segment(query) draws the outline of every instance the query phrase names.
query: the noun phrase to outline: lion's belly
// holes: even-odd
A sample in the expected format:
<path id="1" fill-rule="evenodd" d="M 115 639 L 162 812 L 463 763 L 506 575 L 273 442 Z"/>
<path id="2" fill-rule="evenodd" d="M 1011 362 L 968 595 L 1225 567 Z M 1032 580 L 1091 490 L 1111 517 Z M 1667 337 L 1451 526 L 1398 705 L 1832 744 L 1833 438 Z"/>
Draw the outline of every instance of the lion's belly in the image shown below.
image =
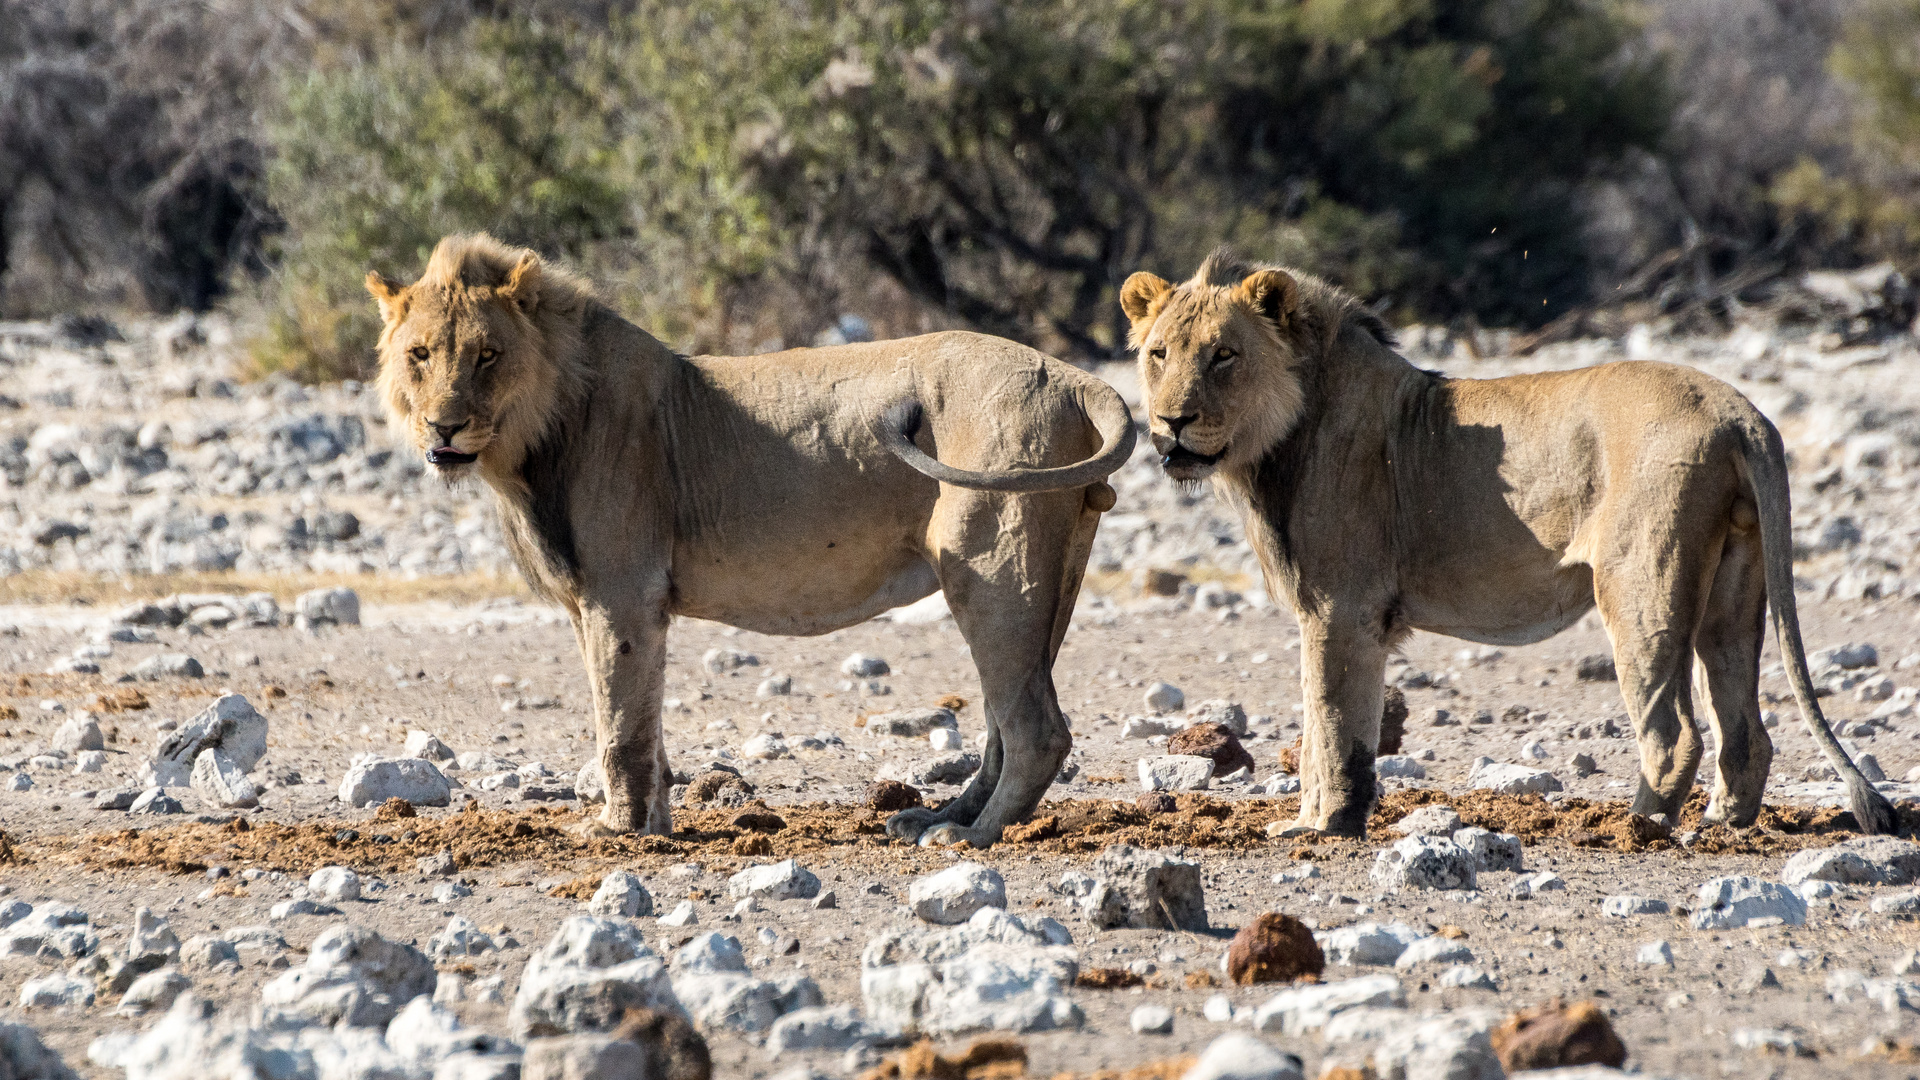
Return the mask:
<path id="1" fill-rule="evenodd" d="M 1482 580 L 1477 588 L 1450 588 L 1403 597 L 1398 615 L 1411 628 L 1490 645 L 1523 645 L 1542 641 L 1566 629 L 1594 607 L 1591 571 L 1586 565 L 1503 567 L 1495 580 Z"/>
<path id="2" fill-rule="evenodd" d="M 673 613 L 720 622 L 761 633 L 795 635 L 816 635 L 854 625 L 887 610 L 923 598 L 940 588 L 931 564 L 900 540 L 865 544 L 844 540 L 831 549 L 809 545 L 805 550 L 735 552 L 704 550 L 675 560 Z"/>

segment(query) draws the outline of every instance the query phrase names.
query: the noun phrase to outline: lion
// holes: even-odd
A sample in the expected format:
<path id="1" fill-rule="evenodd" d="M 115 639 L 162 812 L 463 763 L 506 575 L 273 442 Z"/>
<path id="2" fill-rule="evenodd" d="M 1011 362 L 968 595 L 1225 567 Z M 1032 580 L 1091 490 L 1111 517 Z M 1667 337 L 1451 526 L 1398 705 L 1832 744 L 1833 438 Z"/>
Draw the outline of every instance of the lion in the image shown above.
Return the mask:
<path id="1" fill-rule="evenodd" d="M 1642 755 L 1634 812 L 1677 822 L 1703 752 L 1695 708 L 1713 725 L 1719 751 L 1706 821 L 1748 826 L 1757 819 L 1773 750 L 1757 701 L 1758 666 L 1768 601 L 1793 690 L 1808 728 L 1846 784 L 1857 825 L 1868 834 L 1894 831 L 1895 813 L 1838 745 L 1813 696 L 1793 595 L 1788 474 L 1782 439 L 1769 421 L 1732 387 L 1690 368 L 1642 361 L 1484 380 L 1454 379 L 1416 368 L 1395 352 L 1386 326 L 1348 294 L 1302 273 L 1241 263 L 1222 250 L 1179 286 L 1144 271 L 1128 277 L 1119 295 L 1138 357 L 1151 441 L 1168 476 L 1187 483 L 1209 479 L 1239 510 L 1273 596 L 1288 598 L 1298 619 L 1306 714 L 1300 764 L 1302 804 L 1292 831 L 1361 836 L 1374 803 L 1384 661 L 1414 629 L 1490 644 L 1533 644 L 1561 631 L 1598 605 Z"/>
<path id="2" fill-rule="evenodd" d="M 769 634 L 820 635 L 943 590 L 978 669 L 989 729 L 981 767 L 963 793 L 937 810 L 915 808 L 888 819 L 890 834 L 924 843 L 989 845 L 1036 808 L 1073 744 L 1050 674 L 1081 584 L 1099 518 L 1115 501 L 1105 478 L 1129 459 L 1136 436 L 1130 412 L 1112 387 L 1068 365 L 1008 340 L 964 332 L 743 357 L 680 356 L 598 300 L 583 280 L 482 234 L 442 239 L 418 281 L 407 286 L 370 272 L 366 282 L 382 313 L 378 384 L 396 429 L 445 477 L 475 475 L 493 491 L 508 549 L 533 589 L 569 612 L 587 673 L 607 802 L 592 832 L 668 834 L 672 829 L 661 710 L 669 617 L 687 615 Z"/>

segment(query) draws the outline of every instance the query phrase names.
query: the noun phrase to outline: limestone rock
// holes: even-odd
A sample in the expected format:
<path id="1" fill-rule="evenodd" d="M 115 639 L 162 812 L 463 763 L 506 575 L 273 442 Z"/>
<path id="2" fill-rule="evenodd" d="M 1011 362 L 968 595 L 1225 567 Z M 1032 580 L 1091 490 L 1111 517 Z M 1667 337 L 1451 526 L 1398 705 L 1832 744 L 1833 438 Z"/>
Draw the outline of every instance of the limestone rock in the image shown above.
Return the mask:
<path id="1" fill-rule="evenodd" d="M 1214 761 L 1209 757 L 1181 755 L 1163 755 L 1139 759 L 1138 771 L 1141 788 L 1145 791 L 1195 791 L 1208 789 L 1215 769 Z"/>
<path id="2" fill-rule="evenodd" d="M 1079 902 L 1092 925 L 1103 929 L 1121 927 L 1156 929 L 1206 931 L 1208 924 L 1199 863 L 1121 844 L 1107 847 L 1090 865 L 1094 884 Z"/>
<path id="3" fill-rule="evenodd" d="M 1448 839 L 1423 836 L 1408 836 L 1378 854 L 1370 874 L 1374 887 L 1381 892 L 1396 892 L 1404 888 L 1421 888 L 1445 890 L 1471 889 L 1476 886 L 1477 858 Z"/>
<path id="4" fill-rule="evenodd" d="M 151 764 L 150 786 L 175 787 L 187 786 L 198 758 L 205 750 L 220 749 L 233 767 L 243 774 L 251 771 L 266 751 L 269 722 L 240 694 L 224 694 L 200 713 L 173 731 L 160 745 Z"/>
<path id="5" fill-rule="evenodd" d="M 627 871 L 613 871 L 604 877 L 587 906 L 589 913 L 595 915 L 629 917 L 647 916 L 653 914 L 653 898 L 637 876 Z"/>
<path id="6" fill-rule="evenodd" d="M 1805 924 L 1807 912 L 1805 901 L 1791 890 L 1779 884 L 1745 876 L 1730 876 L 1710 880 L 1699 888 L 1690 923 L 1697 930 L 1718 930 L 1779 925 L 1799 926 Z"/>
<path id="7" fill-rule="evenodd" d="M 937 728 L 958 730 L 958 719 L 952 711 L 944 708 L 918 708 L 879 714 L 867 717 L 865 729 L 869 735 L 914 738 L 924 738 Z"/>
<path id="8" fill-rule="evenodd" d="M 339 790 L 339 798 L 350 806 L 359 807 L 378 805 L 391 798 L 399 798 L 415 805 L 432 806 L 448 806 L 451 800 L 451 787 L 446 778 L 434 764 L 421 758 L 403 757 L 366 759 L 353 765 L 343 778 Z"/>
<path id="9" fill-rule="evenodd" d="M 190 777 L 190 785 L 195 794 L 208 806 L 221 809 L 251 808 L 259 805 L 258 790 L 242 769 L 219 747 L 203 750 L 194 761 Z"/>
<path id="10" fill-rule="evenodd" d="M 1250 770 L 1256 768 L 1254 759 L 1227 725 L 1216 722 L 1200 722 L 1173 733 L 1165 747 L 1169 756 L 1192 756 L 1208 758 L 1214 764 L 1208 776 L 1224 776 L 1244 768 Z"/>
<path id="11" fill-rule="evenodd" d="M 810 899 L 820 892 L 820 880 L 812 873 L 799 865 L 795 859 L 788 859 L 777 863 L 755 866 L 737 873 L 729 879 L 728 887 L 729 895 L 736 899 L 751 897 L 771 900 Z"/>
<path id="12" fill-rule="evenodd" d="M 517 1037 L 612 1031 L 630 1008 L 647 1008 L 683 1016 L 663 960 L 644 944 L 638 927 L 633 923 L 589 916 L 574 916 L 565 921 L 552 939 L 528 961 L 508 1015 L 508 1025 Z"/>
<path id="13" fill-rule="evenodd" d="M 930 923 L 952 925 L 965 922 L 983 907 L 1006 909 L 1007 897 L 1004 881 L 998 871 L 976 862 L 964 861 L 946 869 L 915 879 L 909 889 L 909 905 L 916 916 Z"/>
<path id="14" fill-rule="evenodd" d="M 1289 989 L 1277 994 L 1255 1009 L 1252 1022 L 1255 1030 L 1297 1036 L 1323 1027 L 1335 1015 L 1348 1009 L 1360 1007 L 1402 1007 L 1406 1002 L 1405 992 L 1397 978 L 1382 974 Z"/>
<path id="15" fill-rule="evenodd" d="M 437 976 L 431 960 L 409 945 L 388 940 L 367 927 L 341 923 L 327 929 L 312 943 L 306 963 L 277 977 L 261 989 L 262 1002 L 325 1024 L 343 1023 L 352 1026 L 385 1026 L 402 1006 L 419 995 L 432 993 Z"/>

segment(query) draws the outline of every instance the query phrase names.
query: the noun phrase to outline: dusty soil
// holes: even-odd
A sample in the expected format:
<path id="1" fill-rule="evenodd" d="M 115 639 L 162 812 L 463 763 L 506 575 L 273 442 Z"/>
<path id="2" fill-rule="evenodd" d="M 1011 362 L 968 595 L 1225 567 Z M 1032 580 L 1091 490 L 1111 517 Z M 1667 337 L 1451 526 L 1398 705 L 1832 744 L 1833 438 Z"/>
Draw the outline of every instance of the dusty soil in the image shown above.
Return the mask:
<path id="1" fill-rule="evenodd" d="M 954 624 L 877 621 L 819 639 L 771 638 L 688 621 L 673 630 L 667 724 L 675 769 L 691 774 L 761 731 L 837 735 L 844 745 L 773 761 L 735 760 L 764 806 L 682 807 L 672 838 L 583 839 L 577 802 L 529 802 L 520 790 L 481 791 L 468 771 L 452 807 L 402 818 L 343 807 L 333 793 L 352 754 L 398 750 L 408 728 L 429 729 L 451 746 L 569 773 L 583 761 L 592 739 L 571 632 L 553 612 L 511 601 L 369 607 L 363 628 L 161 632 L 155 645 L 117 645 L 98 675 L 36 673 L 86 640 L 103 615 L 87 608 L 9 608 L 20 637 L 0 641 L 0 697 L 18 716 L 0 723 L 0 757 L 44 746 L 63 716 L 45 706 L 101 710 L 112 761 L 100 775 L 35 770 L 33 790 L 0 794 L 0 878 L 12 898 L 76 902 L 119 944 L 138 905 L 164 912 L 181 937 L 260 922 L 315 867 L 339 863 L 378 879 L 350 918 L 422 945 L 457 912 L 521 944 L 456 966 L 515 985 L 523 961 L 611 868 L 639 872 L 662 911 L 689 898 L 705 927 L 737 935 L 763 966 L 801 965 L 831 1002 L 859 1002 L 858 956 L 869 936 L 902 919 L 907 882 L 963 856 L 893 843 L 862 802 L 865 785 L 888 759 L 932 756 L 925 741 L 872 736 L 859 725 L 866 714 L 958 696 L 967 744 L 982 730 L 977 682 Z M 1297 735 L 1297 639 L 1289 616 L 1249 608 L 1235 619 L 1119 590 L 1086 600 L 1056 670 L 1081 769 L 1023 830 L 978 858 L 1005 874 L 1013 909 L 1061 918 L 1074 932 L 1089 979 L 1074 993 L 1088 1015 L 1084 1030 L 1023 1037 L 1035 1075 L 1129 1069 L 1198 1052 L 1221 1029 L 1199 1015 L 1209 994 L 1257 1005 L 1275 988 L 1214 986 L 1228 937 L 1262 910 L 1287 911 L 1324 929 L 1364 920 L 1458 927 L 1500 991 L 1437 988 L 1437 969 L 1404 972 L 1413 1008 L 1524 1008 L 1558 997 L 1601 1001 L 1642 1070 L 1676 1075 L 1909 1076 L 1911 1066 L 1852 1059 L 1867 1038 L 1914 1036 L 1912 1017 L 1827 1000 L 1825 978 L 1844 968 L 1885 976 L 1920 939 L 1920 925 L 1866 912 L 1872 888 L 1816 902 L 1807 927 L 1694 933 L 1683 915 L 1701 881 L 1729 872 L 1775 876 L 1790 852 L 1850 836 L 1851 816 L 1806 797 L 1801 772 L 1818 760 L 1788 705 L 1776 734 L 1775 796 L 1758 828 L 1705 830 L 1687 846 L 1635 826 L 1624 808 L 1637 767 L 1633 740 L 1602 735 L 1606 718 L 1625 726 L 1616 683 L 1577 681 L 1574 661 L 1607 648 L 1591 621 L 1541 645 L 1460 659 L 1461 643 L 1420 635 L 1402 655 L 1446 685 L 1410 690 L 1406 753 L 1432 752 L 1426 781 L 1392 781 L 1366 841 L 1270 841 L 1264 826 L 1291 817 L 1295 800 L 1242 794 L 1243 785 L 1179 796 L 1169 814 L 1139 809 L 1135 760 L 1160 748 L 1118 736 L 1153 680 L 1179 684 L 1189 701 L 1233 699 L 1255 717 L 1247 744 L 1265 778 Z M 221 814 L 158 818 L 91 810 L 89 791 L 124 785 L 161 738 L 156 723 L 188 717 L 223 687 L 245 694 L 271 718 L 270 752 L 254 775 L 280 778 L 256 812 Z M 1524 901 L 1506 897 L 1511 874 L 1484 874 L 1480 892 L 1374 896 L 1366 874 L 1399 816 L 1431 801 L 1453 805 L 1467 822 L 1523 836 L 1529 870 L 1554 869 L 1568 888 Z M 1211 934 L 1092 930 L 1050 885 L 1117 840 L 1183 851 L 1204 863 Z M 1886 671 L 1916 646 L 1912 603 L 1810 603 L 1809 644 L 1874 641 Z M 814 870 L 839 901 L 830 911 L 791 901 L 733 923 L 724 878 L 739 868 L 791 854 Z M 1569 790 L 1551 799 L 1464 792 L 1467 767 L 1481 754 L 1509 762 L 1536 740 Z M 123 1025 L 105 1001 L 90 1010 L 28 1017 L 86 1075 L 85 1044 Z M 841 1054 L 799 1054 L 772 1063 L 749 1038 L 712 1036 L 720 1076 L 759 1077 L 803 1061 L 841 1075 Z M 1753 1058 L 1730 1043 L 1736 1027 L 1795 1028 L 1819 1059 Z M 112 680 L 153 650 L 194 653 L 209 675 L 126 685 Z M 474 896 L 438 905 L 414 858 L 449 849 Z M 274 971 L 253 959 L 239 974 L 198 978 L 198 991 L 243 1009 Z M 1920 745 L 1900 728 L 1857 740 L 1895 778 L 1920 762 Z M 838 662 L 858 650 L 890 661 L 884 696 L 844 690 Z M 1624 891 L 1667 899 L 1675 915 L 1605 920 L 1599 900 Z M 1127 1014 L 1147 1000 L 1177 1011 L 1172 1036 L 1132 1036 Z M 716 677 L 699 660 L 717 645 L 754 654 L 761 663 Z M 0 1000 L 50 966 L 13 958 L 0 963 Z M 1525 719 L 1433 727 L 1433 709 L 1501 717 L 1521 704 Z M 1673 969 L 1636 965 L 1636 947 L 1655 938 L 1672 943 Z M 294 946 L 306 945 L 330 920 L 301 916 L 281 925 Z M 504 1006 L 462 1003 L 468 1022 L 503 1030 Z M 1864 717 L 1872 706 L 1843 693 L 1825 700 L 1835 720 Z M 1316 1065 L 1329 1053 L 1317 1036 L 1275 1039 Z M 770 673 L 793 676 L 791 697 L 757 698 L 754 688 Z M 1781 987 L 1740 991 L 1750 968 L 1772 966 Z M 1273 874 L 1308 860 L 1321 877 L 1275 885 Z M 1576 751 L 1593 755 L 1600 771 L 1579 779 L 1563 763 Z M 776 957 L 757 935 L 763 926 L 801 946 Z M 649 926 L 649 938 L 668 948 L 697 931 Z M 1141 958 L 1156 966 L 1144 979 L 1121 975 Z M 1789 947 L 1809 957 L 1796 969 L 1776 960 Z M 1698 799 L 1677 831 L 1696 828 Z"/>

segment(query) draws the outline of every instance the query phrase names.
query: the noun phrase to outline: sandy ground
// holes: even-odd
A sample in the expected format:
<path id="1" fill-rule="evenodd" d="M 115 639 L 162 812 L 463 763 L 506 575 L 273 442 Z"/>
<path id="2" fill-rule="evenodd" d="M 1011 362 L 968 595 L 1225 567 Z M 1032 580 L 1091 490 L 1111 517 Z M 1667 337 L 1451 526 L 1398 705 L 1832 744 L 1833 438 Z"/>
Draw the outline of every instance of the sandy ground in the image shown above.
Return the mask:
<path id="1" fill-rule="evenodd" d="M 98 676 L 37 674 L 103 624 L 104 610 L 21 607 L 0 612 L 20 636 L 0 639 L 15 718 L 0 723 L 0 758 L 45 745 L 62 715 L 122 686 L 112 679 L 155 650 L 190 651 L 208 676 L 137 684 L 151 707 L 105 715 L 111 761 L 103 773 L 77 776 L 36 769 L 33 791 L 0 793 L 0 824 L 23 860 L 0 871 L 9 898 L 68 901 L 89 910 L 109 947 L 121 944 L 139 905 L 166 915 L 181 938 L 260 922 L 315 867 L 341 861 L 370 879 L 350 919 L 421 946 L 456 913 L 512 935 L 520 947 L 470 960 L 473 978 L 501 975 L 509 999 L 526 958 L 581 902 L 548 894 L 557 884 L 633 868 L 664 910 L 693 899 L 699 927 L 644 926 L 657 948 L 714 927 L 739 937 L 758 967 L 805 969 L 833 1003 L 859 1003 L 859 953 L 871 935 L 911 919 L 902 907 L 910 878 L 963 857 L 889 842 L 860 802 L 864 786 L 889 759 L 933 756 L 925 741 L 875 737 L 857 725 L 863 714 L 962 696 L 961 728 L 969 746 L 982 728 L 976 675 L 951 619 L 918 626 L 879 620 L 814 640 L 768 637 L 685 620 L 673 629 L 666 722 L 675 769 L 691 773 L 760 732 L 836 735 L 845 745 L 739 766 L 768 806 L 792 819 L 760 857 L 739 854 L 724 812 L 678 811 L 695 828 L 667 842 L 586 842 L 565 830 L 579 819 L 578 802 L 528 802 L 518 790 L 480 792 L 470 771 L 450 810 L 421 810 L 421 822 L 377 822 L 333 797 L 352 754 L 395 752 L 411 727 L 431 731 L 452 747 L 571 773 L 591 749 L 590 717 L 571 631 L 556 612 L 506 599 L 475 606 L 416 604 L 369 608 L 362 628 L 161 632 L 155 645 L 117 645 Z M 1469 818 L 1525 834 L 1527 868 L 1557 871 L 1567 890 L 1521 901 L 1506 896 L 1511 874 L 1484 874 L 1479 892 L 1375 896 L 1367 877 L 1374 853 L 1391 841 L 1384 811 L 1372 838 L 1312 845 L 1266 839 L 1260 825 L 1291 816 L 1294 800 L 1244 795 L 1245 784 L 1182 798 L 1181 812 L 1134 824 L 1125 838 L 1162 843 L 1203 862 L 1212 934 L 1093 930 L 1049 884 L 1091 860 L 1112 829 L 1073 823 L 1140 794 L 1134 762 L 1159 748 L 1119 735 L 1156 679 L 1182 687 L 1188 703 L 1227 698 L 1254 716 L 1249 744 L 1264 779 L 1298 733 L 1298 639 L 1290 615 L 1252 608 L 1232 617 L 1120 593 L 1085 600 L 1055 669 L 1061 700 L 1074 725 L 1079 776 L 1053 789 L 1060 832 L 970 855 L 1004 874 L 1012 910 L 1059 917 L 1074 933 L 1083 968 L 1154 964 L 1148 987 L 1075 991 L 1086 1027 L 1024 1037 L 1038 1073 L 1126 1066 L 1196 1052 L 1223 1029 L 1200 1015 L 1211 993 L 1254 1006 L 1275 988 L 1208 988 L 1231 932 L 1264 910 L 1287 911 L 1324 929 L 1365 921 L 1457 927 L 1499 991 L 1437 988 L 1438 966 L 1403 973 L 1412 1009 L 1517 1009 L 1556 997 L 1597 999 L 1612 1016 L 1638 1070 L 1681 1076 L 1910 1076 L 1915 1066 L 1854 1060 L 1863 1039 L 1916 1036 L 1914 1014 L 1828 1000 L 1827 977 L 1846 968 L 1884 977 L 1920 939 L 1920 926 L 1867 912 L 1874 889 L 1852 888 L 1814 904 L 1806 927 L 1696 933 L 1681 913 L 1702 881 L 1727 873 L 1776 877 L 1788 853 L 1848 836 L 1791 788 L 1818 759 L 1790 704 L 1778 705 L 1772 829 L 1710 831 L 1691 849 L 1620 851 L 1576 834 L 1581 801 L 1623 803 L 1638 768 L 1633 740 L 1602 735 L 1607 718 L 1626 726 L 1616 683 L 1577 681 L 1574 662 L 1607 646 L 1592 618 L 1538 646 L 1489 650 L 1422 634 L 1401 655 L 1444 685 L 1410 690 L 1406 752 L 1431 756 L 1427 781 L 1393 781 L 1390 808 L 1427 797 L 1403 789 L 1436 789 Z M 253 775 L 280 778 L 239 833 L 227 814 L 149 819 L 90 809 L 89 791 L 125 785 L 162 736 L 155 724 L 189 717 L 223 687 L 243 693 L 271 718 L 270 751 Z M 1920 648 L 1912 602 L 1825 602 L 1803 607 L 1809 647 L 1871 641 L 1897 683 L 1896 660 Z M 792 900 L 732 921 L 726 875 L 790 853 L 816 872 L 839 901 L 830 911 Z M 1561 801 L 1463 799 L 1467 767 L 1479 755 L 1512 762 L 1535 740 L 1568 789 Z M 475 894 L 442 906 L 410 860 L 445 833 L 414 837 L 444 816 L 475 835 L 460 872 Z M 128 1025 L 105 998 L 92 1009 L 24 1014 L 83 1075 L 107 1075 L 84 1056 L 90 1039 Z M 848 1068 L 840 1053 L 791 1054 L 774 1063 L 749 1037 L 711 1034 L 718 1076 L 760 1077 L 806 1062 L 836 1076 Z M 243 1010 L 277 971 L 251 953 L 238 975 L 197 977 L 196 992 Z M 1920 762 L 1920 723 L 1854 741 L 1896 779 Z M 1747 1027 L 1795 1029 L 1818 1059 L 1758 1057 L 1734 1047 L 1729 1033 Z M 838 664 L 856 650 L 888 660 L 884 696 L 847 690 Z M 1619 920 L 1600 915 L 1601 898 L 1626 891 L 1668 900 L 1676 914 Z M 1177 1012 L 1172 1036 L 1131 1035 L 1128 1012 L 1152 1000 Z M 0 962 L 0 1001 L 53 966 L 15 957 Z M 699 661 L 714 646 L 754 653 L 760 664 L 713 676 Z M 1273 1039 L 1317 1066 L 1354 1048 L 1327 1048 L 1317 1035 Z M 299 916 L 280 925 L 297 952 L 333 920 Z M 459 1004 L 468 1023 L 504 1032 L 504 1005 Z M 1637 946 L 1660 938 L 1672 943 L 1672 969 L 1637 965 Z M 1873 706 L 1844 693 L 1825 699 L 1835 721 L 1865 716 Z M 756 698 L 755 686 L 772 673 L 793 677 L 791 697 Z M 1430 726 L 1436 706 L 1462 719 L 1489 710 L 1495 723 Z M 1319 878 L 1275 885 L 1272 875 L 1308 860 Z M 289 874 L 208 881 L 205 866 Z M 1600 771 L 1580 779 L 1564 763 L 1575 752 L 1591 753 Z M 299 827 L 307 842 L 270 842 L 272 823 Z M 1772 968 L 1778 988 L 1741 989 L 1758 968 Z M 343 827 L 366 835 L 342 846 L 330 837 Z M 144 848 L 118 833 L 150 829 Z"/>

